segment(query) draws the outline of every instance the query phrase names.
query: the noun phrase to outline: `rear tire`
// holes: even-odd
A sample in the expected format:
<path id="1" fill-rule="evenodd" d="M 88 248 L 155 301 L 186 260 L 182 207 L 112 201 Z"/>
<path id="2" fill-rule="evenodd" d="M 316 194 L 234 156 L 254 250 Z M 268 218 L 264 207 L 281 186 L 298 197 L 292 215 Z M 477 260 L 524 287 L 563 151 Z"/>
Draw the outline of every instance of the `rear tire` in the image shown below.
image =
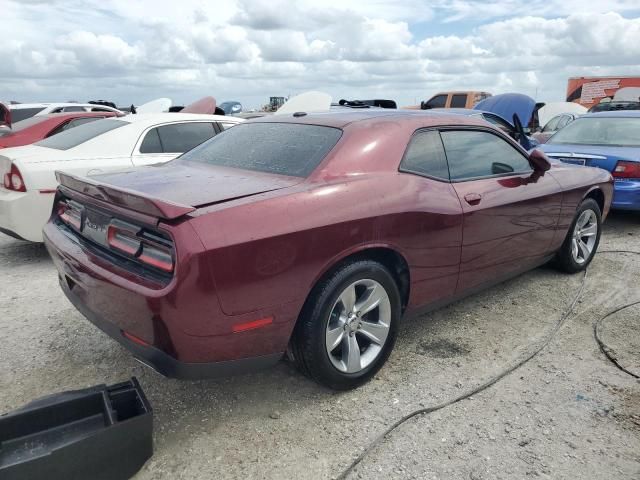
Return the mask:
<path id="1" fill-rule="evenodd" d="M 401 313 L 401 297 L 393 275 L 382 265 L 369 259 L 347 262 L 323 279 L 315 286 L 304 307 L 295 329 L 291 342 L 291 350 L 296 364 L 303 373 L 319 383 L 336 390 L 352 389 L 366 382 L 373 377 L 386 361 L 394 345 Z"/>
<path id="2" fill-rule="evenodd" d="M 601 224 L 602 224 L 600 207 L 595 200 L 588 198 L 581 203 L 576 211 L 576 214 L 561 248 L 556 254 L 556 264 L 559 269 L 568 273 L 575 273 L 584 270 L 591 262 L 598 248 L 601 232 Z"/>

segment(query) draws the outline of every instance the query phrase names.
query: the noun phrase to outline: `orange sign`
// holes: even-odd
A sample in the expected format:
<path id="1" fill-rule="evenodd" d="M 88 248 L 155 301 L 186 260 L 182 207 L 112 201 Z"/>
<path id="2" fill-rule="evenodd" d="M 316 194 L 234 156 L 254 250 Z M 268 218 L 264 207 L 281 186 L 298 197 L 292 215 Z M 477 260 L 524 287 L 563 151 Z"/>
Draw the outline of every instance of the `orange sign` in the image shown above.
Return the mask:
<path id="1" fill-rule="evenodd" d="M 588 108 L 600 103 L 604 98 L 606 102 L 612 100 L 623 101 L 640 101 L 640 77 L 573 77 L 568 80 L 567 95 L 567 101 L 578 103 Z"/>

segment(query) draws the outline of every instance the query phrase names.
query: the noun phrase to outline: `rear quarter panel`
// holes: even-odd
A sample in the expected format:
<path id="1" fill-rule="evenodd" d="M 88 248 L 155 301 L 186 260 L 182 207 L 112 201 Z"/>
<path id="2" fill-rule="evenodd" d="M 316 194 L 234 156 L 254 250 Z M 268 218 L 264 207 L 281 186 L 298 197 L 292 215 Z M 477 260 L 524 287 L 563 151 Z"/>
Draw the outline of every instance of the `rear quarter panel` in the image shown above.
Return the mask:
<path id="1" fill-rule="evenodd" d="M 552 167 L 549 172 L 558 182 L 561 186 L 563 191 L 563 198 L 557 233 L 553 242 L 552 249 L 557 250 L 561 245 L 573 220 L 578 205 L 591 193 L 595 190 L 601 190 L 604 196 L 604 206 L 602 214 L 603 222 L 609 212 L 613 193 L 613 180 L 610 173 L 603 169 L 590 167 L 576 166 L 552 160 Z"/>

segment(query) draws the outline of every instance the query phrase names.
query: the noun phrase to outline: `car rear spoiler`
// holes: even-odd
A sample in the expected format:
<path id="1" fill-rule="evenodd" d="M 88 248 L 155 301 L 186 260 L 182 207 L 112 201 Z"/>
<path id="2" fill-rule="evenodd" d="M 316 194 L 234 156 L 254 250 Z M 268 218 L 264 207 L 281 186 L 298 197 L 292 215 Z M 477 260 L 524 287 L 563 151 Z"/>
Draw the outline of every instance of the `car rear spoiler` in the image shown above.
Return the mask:
<path id="1" fill-rule="evenodd" d="M 153 454 L 153 411 L 135 377 L 128 381 L 110 386 L 100 385 L 81 390 L 63 392 L 38 399 L 21 408 L 0 417 L 0 477 L 4 480 L 54 480 L 61 479 L 125 480 L 133 476 Z"/>
<path id="2" fill-rule="evenodd" d="M 66 173 L 56 171 L 56 177 L 59 184 L 67 188 L 85 195 L 140 213 L 167 220 L 176 219 L 197 209 L 192 206 L 182 205 L 148 196 L 143 193 L 96 182 L 85 177 L 79 177 Z"/>

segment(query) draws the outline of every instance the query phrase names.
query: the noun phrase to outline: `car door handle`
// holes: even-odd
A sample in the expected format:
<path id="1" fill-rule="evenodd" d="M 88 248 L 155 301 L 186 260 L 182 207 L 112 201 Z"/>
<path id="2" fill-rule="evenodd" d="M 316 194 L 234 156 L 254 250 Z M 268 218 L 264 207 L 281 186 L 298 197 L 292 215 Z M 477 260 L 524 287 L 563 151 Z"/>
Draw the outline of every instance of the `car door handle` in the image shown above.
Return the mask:
<path id="1" fill-rule="evenodd" d="M 470 205 L 477 205 L 480 203 L 481 199 L 482 198 L 480 194 L 476 193 L 469 193 L 464 196 L 465 201 Z"/>

